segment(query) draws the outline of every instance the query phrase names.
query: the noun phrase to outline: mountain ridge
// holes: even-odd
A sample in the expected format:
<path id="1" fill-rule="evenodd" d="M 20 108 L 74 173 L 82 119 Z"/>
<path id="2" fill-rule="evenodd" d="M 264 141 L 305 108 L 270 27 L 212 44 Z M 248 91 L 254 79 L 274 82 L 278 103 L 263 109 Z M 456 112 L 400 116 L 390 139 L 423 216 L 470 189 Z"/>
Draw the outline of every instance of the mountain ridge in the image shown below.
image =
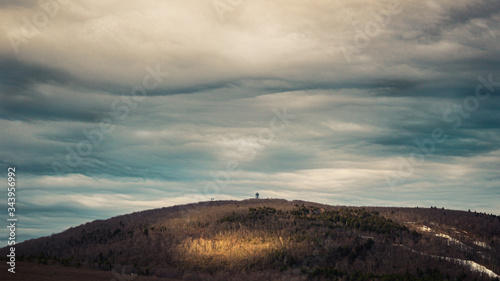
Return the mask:
<path id="1" fill-rule="evenodd" d="M 86 223 L 51 236 L 28 240 L 16 245 L 16 253 L 21 261 L 43 264 L 60 264 L 65 266 L 106 270 L 121 268 L 127 273 L 183 279 L 231 280 L 242 274 L 258 275 L 267 274 L 274 280 L 280 276 L 316 280 L 342 279 L 355 280 L 391 279 L 414 278 L 418 280 L 488 280 L 497 278 L 500 271 L 500 221 L 498 216 L 470 212 L 432 208 L 374 207 L 335 206 L 305 201 L 289 201 L 282 199 L 250 199 L 241 201 L 209 201 L 142 211 Z M 0 253 L 5 257 L 7 248 L 1 248 Z M 244 280 L 252 280 L 247 275 Z"/>

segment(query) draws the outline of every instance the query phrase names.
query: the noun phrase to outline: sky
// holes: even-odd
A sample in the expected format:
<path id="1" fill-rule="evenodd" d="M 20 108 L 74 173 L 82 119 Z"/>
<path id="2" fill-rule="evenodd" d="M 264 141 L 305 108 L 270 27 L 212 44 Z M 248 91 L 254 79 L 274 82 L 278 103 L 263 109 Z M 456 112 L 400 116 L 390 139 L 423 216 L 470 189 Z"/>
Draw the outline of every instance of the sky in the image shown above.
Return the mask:
<path id="1" fill-rule="evenodd" d="M 15 167 L 16 193 L 17 241 L 44 236 L 93 220 L 143 210 L 209 200 L 240 200 L 253 197 L 259 191 L 261 198 L 298 199 L 336 205 L 365 206 L 433 206 L 500 214 L 500 44 L 500 2 L 482 0 L 377 1 L 219 0 L 211 1 L 172 0 L 120 1 L 2 0 L 0 4 L 0 162 L 2 170 L 1 216 L 7 218 L 7 168 Z M 8 232 L 0 229 L 0 244 L 6 245 Z"/>

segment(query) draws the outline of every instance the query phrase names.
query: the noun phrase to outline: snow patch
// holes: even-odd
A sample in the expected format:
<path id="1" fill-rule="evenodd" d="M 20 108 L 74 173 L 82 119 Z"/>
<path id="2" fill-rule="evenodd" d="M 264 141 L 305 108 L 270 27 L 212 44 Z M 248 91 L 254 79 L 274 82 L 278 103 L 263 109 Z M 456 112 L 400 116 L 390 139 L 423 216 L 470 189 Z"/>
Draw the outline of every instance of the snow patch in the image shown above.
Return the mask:
<path id="1" fill-rule="evenodd" d="M 434 235 L 437 237 L 439 237 L 447 239 L 447 245 L 450 246 L 453 244 L 461 246 L 460 247 L 460 249 L 461 251 L 466 250 L 472 250 L 471 247 L 468 246 L 457 239 L 453 238 L 448 235 L 440 233 Z"/>
<path id="2" fill-rule="evenodd" d="M 429 232 L 433 230 L 429 227 L 424 225 L 421 227 L 418 228 L 421 229 L 422 231 L 426 231 Z"/>
<path id="3" fill-rule="evenodd" d="M 402 247 L 414 253 L 417 253 L 421 255 L 428 256 L 438 259 L 443 260 L 457 264 L 467 267 L 473 271 L 488 275 L 489 277 L 494 278 L 500 277 L 500 275 L 497 274 L 491 270 L 475 262 L 470 260 L 466 260 L 455 258 L 440 256 L 418 251 L 405 246 L 400 244 L 393 244 L 393 246 L 397 246 Z"/>
<path id="4" fill-rule="evenodd" d="M 440 233 L 436 234 L 435 235 L 435 236 L 444 238 L 446 239 L 450 242 L 457 243 L 455 244 L 460 244 L 462 243 L 458 240 L 449 236 L 449 235 L 444 234 Z M 449 246 L 449 243 L 448 244 Z"/>
<path id="5" fill-rule="evenodd" d="M 491 247 L 485 242 L 477 241 L 472 242 L 476 245 L 486 249 L 491 249 Z"/>

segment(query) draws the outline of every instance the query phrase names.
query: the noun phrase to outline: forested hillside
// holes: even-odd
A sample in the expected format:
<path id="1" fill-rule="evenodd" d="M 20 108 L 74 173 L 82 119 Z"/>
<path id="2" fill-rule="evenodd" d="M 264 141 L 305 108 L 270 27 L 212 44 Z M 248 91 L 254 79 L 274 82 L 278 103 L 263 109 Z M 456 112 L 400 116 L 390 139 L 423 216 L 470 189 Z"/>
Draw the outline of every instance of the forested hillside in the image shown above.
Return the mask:
<path id="1" fill-rule="evenodd" d="M 123 270 L 127 273 L 192 280 L 253 280 L 292 280 L 433 280 L 490 280 L 498 278 L 500 271 L 500 222 L 498 216 L 433 208 L 396 208 L 331 206 L 308 202 L 279 200 L 251 200 L 239 201 L 215 201 L 151 210 L 88 223 L 51 236 L 27 241 L 16 246 L 19 259 L 28 262 L 51 265 L 55 264 L 78 268 L 92 268 L 102 270 Z M 2 256 L 7 255 L 4 247 L 1 251 Z"/>

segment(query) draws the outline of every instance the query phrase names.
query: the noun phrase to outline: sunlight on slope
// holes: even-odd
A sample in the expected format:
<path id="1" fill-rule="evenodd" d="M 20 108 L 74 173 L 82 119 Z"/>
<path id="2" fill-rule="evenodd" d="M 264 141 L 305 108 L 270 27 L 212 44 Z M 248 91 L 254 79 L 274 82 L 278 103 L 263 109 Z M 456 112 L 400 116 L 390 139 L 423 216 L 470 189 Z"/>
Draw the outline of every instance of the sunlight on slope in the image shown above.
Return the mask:
<path id="1" fill-rule="evenodd" d="M 179 244 L 177 248 L 179 255 L 179 260 L 194 267 L 209 268 L 224 268 L 231 269 L 243 267 L 248 267 L 258 262 L 263 262 L 270 261 L 274 255 L 278 255 L 284 249 L 286 244 L 281 237 L 264 234 L 246 233 L 222 233 L 212 238 L 199 238 L 193 239 L 189 237 Z"/>

